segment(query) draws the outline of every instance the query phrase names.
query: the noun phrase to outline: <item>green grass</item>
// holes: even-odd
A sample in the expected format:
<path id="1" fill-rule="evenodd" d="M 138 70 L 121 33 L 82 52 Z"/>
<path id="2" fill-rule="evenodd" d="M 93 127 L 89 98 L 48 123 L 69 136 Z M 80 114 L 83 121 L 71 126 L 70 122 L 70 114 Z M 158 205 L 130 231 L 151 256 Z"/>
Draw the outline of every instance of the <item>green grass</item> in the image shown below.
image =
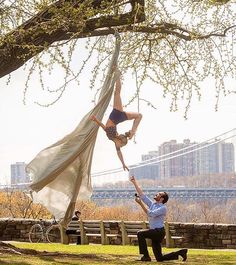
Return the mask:
<path id="1" fill-rule="evenodd" d="M 51 244 L 39 243 L 41 244 L 21 243 L 13 243 L 15 247 L 31 249 L 41 251 L 54 252 L 54 255 L 38 255 L 40 256 L 24 255 L 0 254 L 0 265 L 125 265 L 144 264 L 139 262 L 136 260 L 140 257 L 138 253 L 138 246 L 118 246 L 110 245 L 106 246 L 102 245 L 73 245 Z M 236 265 L 236 251 L 232 250 L 202 250 L 190 249 L 188 253 L 188 261 L 184 264 L 193 265 L 201 265 L 205 264 L 212 265 Z M 177 261 L 160 262 L 159 264 L 173 265 L 182 264 L 184 263 L 181 260 Z M 149 250 L 153 261 L 145 263 L 146 264 L 157 264 L 152 254 L 151 247 Z M 169 249 L 163 248 L 163 252 L 166 253 L 177 250 L 175 249 Z"/>

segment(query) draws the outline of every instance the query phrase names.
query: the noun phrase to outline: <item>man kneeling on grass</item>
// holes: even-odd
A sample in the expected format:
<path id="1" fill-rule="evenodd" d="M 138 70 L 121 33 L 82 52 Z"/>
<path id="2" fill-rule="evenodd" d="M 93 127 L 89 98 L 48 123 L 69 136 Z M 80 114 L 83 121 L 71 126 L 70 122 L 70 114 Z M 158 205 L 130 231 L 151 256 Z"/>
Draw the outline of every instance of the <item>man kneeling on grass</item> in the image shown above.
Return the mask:
<path id="1" fill-rule="evenodd" d="M 161 243 L 165 236 L 164 221 L 165 215 L 166 217 L 167 208 L 164 204 L 168 201 L 168 194 L 165 192 L 158 192 L 154 198 L 154 202 L 145 195 L 142 190 L 139 186 L 134 176 L 130 176 L 130 180 L 135 187 L 138 194 L 135 199 L 135 200 L 141 207 L 147 215 L 149 220 L 150 229 L 146 229 L 138 231 L 138 238 L 139 248 L 140 254 L 143 254 L 141 261 L 151 261 L 148 251 L 147 247 L 146 238 L 151 239 L 152 241 L 152 247 L 154 255 L 157 261 L 174 260 L 178 260 L 179 256 L 183 257 L 183 261 L 187 261 L 187 249 L 182 249 L 178 251 L 170 253 L 163 255 L 162 250 Z M 148 210 L 144 204 L 144 202 L 148 206 Z"/>

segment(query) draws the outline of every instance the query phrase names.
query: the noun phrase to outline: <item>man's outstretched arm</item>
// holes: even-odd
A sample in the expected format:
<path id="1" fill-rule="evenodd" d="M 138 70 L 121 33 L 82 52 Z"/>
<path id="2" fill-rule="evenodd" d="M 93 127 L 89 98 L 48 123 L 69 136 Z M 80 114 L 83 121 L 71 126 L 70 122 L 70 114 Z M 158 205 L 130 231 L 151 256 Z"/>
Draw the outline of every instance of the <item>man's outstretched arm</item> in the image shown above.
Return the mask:
<path id="1" fill-rule="evenodd" d="M 134 176 L 132 176 L 131 175 L 130 180 L 133 184 L 136 190 L 139 195 L 139 196 L 143 196 L 144 194 L 142 190 L 139 186 Z"/>

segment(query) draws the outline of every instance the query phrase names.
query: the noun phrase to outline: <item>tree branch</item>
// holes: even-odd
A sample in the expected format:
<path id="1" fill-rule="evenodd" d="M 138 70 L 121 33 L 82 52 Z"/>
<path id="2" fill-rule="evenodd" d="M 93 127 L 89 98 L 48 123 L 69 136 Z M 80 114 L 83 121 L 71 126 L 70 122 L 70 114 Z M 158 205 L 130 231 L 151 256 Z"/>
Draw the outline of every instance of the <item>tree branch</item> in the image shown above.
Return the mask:
<path id="1" fill-rule="evenodd" d="M 190 41 L 198 39 L 206 39 L 212 37 L 226 37 L 227 32 L 232 29 L 236 27 L 236 25 L 233 25 L 227 28 L 221 33 L 212 33 L 214 32 L 205 35 L 201 35 L 195 32 L 192 32 L 180 27 L 175 24 L 165 23 L 161 23 L 163 24 L 155 24 L 157 25 L 151 27 L 141 26 L 137 26 L 134 28 L 131 26 L 120 27 L 119 30 L 121 32 L 134 31 L 134 32 L 159 34 L 168 35 L 174 35 L 179 38 L 183 39 L 187 41 Z M 104 33 L 102 30 L 99 34 L 96 31 L 96 36 L 99 35 L 107 35 L 108 31 L 104 29 Z"/>
<path id="2" fill-rule="evenodd" d="M 48 48 L 52 43 L 72 38 L 76 38 L 92 36 L 91 32 L 93 32 L 97 29 L 105 28 L 109 28 L 126 25 L 131 25 L 145 20 L 144 7 L 144 0 L 130 0 L 132 10 L 126 13 L 112 16 L 113 15 L 94 17 L 111 6 L 110 1 L 105 2 L 101 0 L 95 0 L 90 3 L 90 9 L 92 6 L 92 18 L 88 19 L 84 17 L 77 9 L 80 5 L 85 4 L 86 1 L 82 0 L 78 1 L 66 0 L 60 0 L 45 10 L 39 13 L 31 19 L 24 23 L 18 28 L 12 32 L 6 35 L 0 43 L 0 78 L 8 74 L 17 69 L 34 56 L 39 53 Z M 67 3 L 71 4 L 69 14 L 64 14 L 64 20 L 66 21 L 66 25 L 62 25 L 64 21 L 57 21 L 58 19 L 57 11 L 63 9 Z M 74 9 L 77 17 L 76 22 L 69 18 Z M 55 28 L 55 23 L 59 23 L 60 26 Z M 110 31 L 114 34 L 114 29 Z M 123 1 L 119 0 L 118 3 Z M 139 9 L 137 6 L 139 3 Z"/>
<path id="3" fill-rule="evenodd" d="M 203 39 L 207 39 L 211 37 L 226 37 L 227 32 L 232 29 L 236 27 L 236 25 L 231 26 L 227 28 L 221 33 L 213 33 L 213 32 L 205 35 L 201 35 L 195 32 L 189 31 L 176 25 L 177 24 L 163 23 L 159 23 L 161 24 L 157 24 L 154 26 L 135 26 L 135 29 L 132 25 L 122 26 L 117 26 L 116 30 L 121 33 L 122 32 L 134 32 L 154 34 L 161 34 L 166 35 L 162 37 L 164 38 L 167 35 L 174 35 L 179 38 L 188 41 L 192 41 L 198 39 L 198 40 Z M 75 36 L 73 31 L 71 28 L 71 32 L 68 32 L 67 35 L 62 36 L 61 40 L 67 40 L 71 38 L 80 38 L 100 36 L 105 36 L 110 34 L 114 34 L 115 32 L 114 28 L 107 28 L 103 27 L 105 28 L 98 28 L 93 31 L 89 32 L 83 32 L 79 33 Z"/>

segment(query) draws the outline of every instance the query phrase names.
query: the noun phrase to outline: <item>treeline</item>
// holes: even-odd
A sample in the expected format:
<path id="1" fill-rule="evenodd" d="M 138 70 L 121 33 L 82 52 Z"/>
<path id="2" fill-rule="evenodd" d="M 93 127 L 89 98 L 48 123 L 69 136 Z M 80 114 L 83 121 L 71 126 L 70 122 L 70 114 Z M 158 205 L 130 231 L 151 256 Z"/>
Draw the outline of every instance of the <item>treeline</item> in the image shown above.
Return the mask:
<path id="1" fill-rule="evenodd" d="M 230 199 L 226 200 L 222 199 L 211 200 L 201 200 L 201 198 L 197 201 L 184 201 L 176 199 L 172 199 L 167 203 L 168 211 L 167 221 L 171 222 L 221 223 L 236 223 L 236 199 Z M 102 205 L 92 201 L 78 201 L 75 208 L 80 210 L 82 214 L 81 219 L 99 220 L 147 220 L 146 216 L 137 204 L 133 200 L 115 201 L 106 200 Z M 2 191 L 0 194 L 0 218 L 27 218 L 40 219 L 38 218 L 48 219 L 52 218 L 51 214 L 43 206 L 38 204 L 34 204 L 29 196 L 22 192 L 16 191 Z"/>
<path id="2" fill-rule="evenodd" d="M 35 219 L 44 218 L 46 219 L 51 217 L 51 215 L 47 210 L 46 208 L 39 204 L 34 204 L 29 194 L 26 194 L 25 192 L 10 190 L 11 189 L 7 189 L 5 190 L 0 192 L 0 218 L 30 218 Z"/>
<path id="3" fill-rule="evenodd" d="M 205 223 L 236 223 L 236 199 L 228 200 L 217 199 L 213 201 L 214 200 L 203 200 L 199 199 L 198 201 L 180 201 L 172 199 L 167 203 L 168 212 L 167 217 L 167 221 L 172 222 L 182 222 Z M 106 204 L 111 206 L 100 206 L 94 202 L 78 202 L 76 206 L 82 213 L 82 219 L 92 219 L 115 220 L 147 220 L 146 216 L 137 204 L 133 201 L 116 201 L 116 205 L 115 203 L 108 200 Z M 102 204 L 105 205 L 106 201 Z"/>

